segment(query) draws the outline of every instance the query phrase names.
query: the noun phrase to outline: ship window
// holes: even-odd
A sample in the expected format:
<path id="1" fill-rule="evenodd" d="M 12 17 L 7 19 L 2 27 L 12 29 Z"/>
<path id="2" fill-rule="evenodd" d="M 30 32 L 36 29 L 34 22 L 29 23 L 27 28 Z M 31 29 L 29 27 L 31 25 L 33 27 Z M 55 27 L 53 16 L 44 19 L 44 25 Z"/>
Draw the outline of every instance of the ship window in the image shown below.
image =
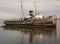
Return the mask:
<path id="1" fill-rule="evenodd" d="M 52 16 L 49 16 L 50 19 Z"/>
<path id="2" fill-rule="evenodd" d="M 36 19 L 35 21 L 37 21 Z"/>

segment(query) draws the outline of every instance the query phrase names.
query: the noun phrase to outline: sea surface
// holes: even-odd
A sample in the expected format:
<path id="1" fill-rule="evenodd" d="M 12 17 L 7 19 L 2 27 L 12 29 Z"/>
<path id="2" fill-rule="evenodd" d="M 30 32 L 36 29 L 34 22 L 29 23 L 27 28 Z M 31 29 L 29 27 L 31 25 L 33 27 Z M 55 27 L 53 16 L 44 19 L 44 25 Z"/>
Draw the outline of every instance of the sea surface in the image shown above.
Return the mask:
<path id="1" fill-rule="evenodd" d="M 57 27 L 55 28 L 43 28 L 45 29 L 39 28 L 30 29 L 26 28 L 6 28 L 0 27 L 0 44 L 60 44 L 60 20 L 57 20 Z M 0 26 L 4 25 L 2 21 L 0 22 Z"/>

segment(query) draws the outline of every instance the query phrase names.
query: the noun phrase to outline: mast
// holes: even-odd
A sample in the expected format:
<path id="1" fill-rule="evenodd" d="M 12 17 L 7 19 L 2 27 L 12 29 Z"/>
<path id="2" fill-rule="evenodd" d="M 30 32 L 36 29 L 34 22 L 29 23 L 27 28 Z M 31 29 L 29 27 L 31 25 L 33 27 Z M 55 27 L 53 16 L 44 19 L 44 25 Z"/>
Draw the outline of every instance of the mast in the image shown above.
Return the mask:
<path id="1" fill-rule="evenodd" d="M 34 0 L 35 12 L 35 16 L 37 12 L 36 7 L 36 0 Z"/>
<path id="2" fill-rule="evenodd" d="M 23 8 L 22 0 L 21 1 L 21 10 L 22 16 L 24 19 Z"/>

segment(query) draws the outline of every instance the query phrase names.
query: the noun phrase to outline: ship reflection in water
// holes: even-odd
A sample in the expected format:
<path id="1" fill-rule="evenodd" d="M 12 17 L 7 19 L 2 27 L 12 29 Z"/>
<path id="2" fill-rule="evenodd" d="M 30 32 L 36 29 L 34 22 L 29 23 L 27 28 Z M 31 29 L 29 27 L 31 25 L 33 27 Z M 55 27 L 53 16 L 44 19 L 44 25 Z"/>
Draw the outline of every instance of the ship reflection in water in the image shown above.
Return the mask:
<path id="1" fill-rule="evenodd" d="M 57 36 L 57 32 L 55 28 L 52 28 L 40 29 L 41 28 L 37 29 L 39 28 L 31 29 L 19 28 L 3 28 L 6 30 L 11 30 L 9 29 L 14 30 L 15 30 L 19 31 L 20 35 L 20 44 L 51 44 L 51 42 L 55 40 Z"/>

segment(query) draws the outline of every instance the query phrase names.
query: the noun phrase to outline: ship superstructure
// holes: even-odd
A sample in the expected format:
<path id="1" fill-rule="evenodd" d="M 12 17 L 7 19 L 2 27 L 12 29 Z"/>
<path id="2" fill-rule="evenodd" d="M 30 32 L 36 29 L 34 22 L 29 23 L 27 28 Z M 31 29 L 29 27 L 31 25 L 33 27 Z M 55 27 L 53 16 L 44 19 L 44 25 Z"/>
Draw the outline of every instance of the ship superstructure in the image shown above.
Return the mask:
<path id="1" fill-rule="evenodd" d="M 40 14 L 35 15 L 34 16 L 33 11 L 29 11 L 29 13 L 30 17 L 28 18 L 24 18 L 24 20 L 16 21 L 5 21 L 3 22 L 7 25 L 18 25 L 23 27 L 26 26 L 38 27 L 43 26 L 51 26 L 56 27 L 57 20 L 56 22 L 57 18 L 57 16 L 56 15 L 45 17 L 40 13 Z"/>

